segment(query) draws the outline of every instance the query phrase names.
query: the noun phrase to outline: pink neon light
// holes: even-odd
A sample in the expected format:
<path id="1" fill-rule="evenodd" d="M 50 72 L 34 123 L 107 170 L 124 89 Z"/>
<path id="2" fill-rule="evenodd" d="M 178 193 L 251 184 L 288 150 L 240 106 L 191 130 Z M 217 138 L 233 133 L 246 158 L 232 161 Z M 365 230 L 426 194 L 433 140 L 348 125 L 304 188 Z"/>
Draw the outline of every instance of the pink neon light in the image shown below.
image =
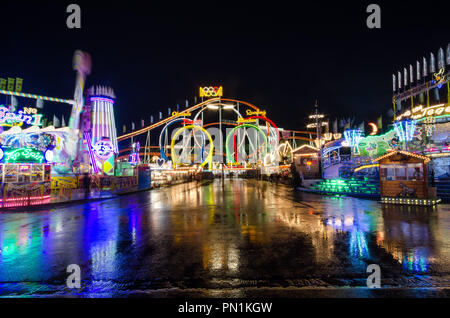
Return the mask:
<path id="1" fill-rule="evenodd" d="M 91 101 L 95 101 L 106 102 L 114 104 L 114 100 L 109 98 L 103 97 L 91 97 L 90 99 Z"/>

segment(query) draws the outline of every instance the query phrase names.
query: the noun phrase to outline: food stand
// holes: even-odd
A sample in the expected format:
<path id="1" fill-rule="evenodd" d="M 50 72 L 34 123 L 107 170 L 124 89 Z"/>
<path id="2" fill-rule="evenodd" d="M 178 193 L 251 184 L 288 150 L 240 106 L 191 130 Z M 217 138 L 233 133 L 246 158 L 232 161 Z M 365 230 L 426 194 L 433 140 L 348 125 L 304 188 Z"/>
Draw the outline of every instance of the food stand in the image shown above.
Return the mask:
<path id="1" fill-rule="evenodd" d="M 396 150 L 372 160 L 379 163 L 379 170 L 381 202 L 391 204 L 424 205 L 434 205 L 442 201 L 436 197 L 435 188 L 429 186 L 428 181 L 428 164 L 431 158 L 406 151 Z"/>

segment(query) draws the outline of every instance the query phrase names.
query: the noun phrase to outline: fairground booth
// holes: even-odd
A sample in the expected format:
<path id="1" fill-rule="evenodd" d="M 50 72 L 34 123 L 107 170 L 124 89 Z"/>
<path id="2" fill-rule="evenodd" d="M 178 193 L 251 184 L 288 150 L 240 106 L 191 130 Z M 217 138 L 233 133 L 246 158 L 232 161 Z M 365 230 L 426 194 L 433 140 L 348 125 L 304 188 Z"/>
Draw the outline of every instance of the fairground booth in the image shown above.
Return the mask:
<path id="1" fill-rule="evenodd" d="M 303 179 L 317 179 L 321 178 L 320 170 L 319 165 L 319 149 L 308 145 L 304 145 L 292 150 L 293 158 L 296 170 L 300 173 Z"/>
<path id="2" fill-rule="evenodd" d="M 428 181 L 428 164 L 431 158 L 405 151 L 397 150 L 384 155 L 373 160 L 375 162 L 379 163 L 380 179 L 380 186 L 381 202 L 385 203 L 419 205 L 432 205 L 437 204 L 441 200 L 436 198 L 436 188 L 429 185 Z"/>

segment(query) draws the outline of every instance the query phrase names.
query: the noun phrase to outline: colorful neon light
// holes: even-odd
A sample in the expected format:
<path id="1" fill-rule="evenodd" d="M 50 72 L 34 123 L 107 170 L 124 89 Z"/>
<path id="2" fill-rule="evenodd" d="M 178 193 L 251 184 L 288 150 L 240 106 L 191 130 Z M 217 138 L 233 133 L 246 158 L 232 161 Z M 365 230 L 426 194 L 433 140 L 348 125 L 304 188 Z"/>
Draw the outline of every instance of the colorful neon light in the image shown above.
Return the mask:
<path id="1" fill-rule="evenodd" d="M 114 148 L 111 142 L 107 140 L 99 140 L 101 141 L 97 141 L 93 147 L 94 152 L 95 156 L 101 160 L 106 160 L 113 154 L 114 150 Z"/>
<path id="2" fill-rule="evenodd" d="M 17 148 L 19 149 L 8 150 L 4 150 L 4 162 L 11 163 L 31 162 L 36 163 L 43 163 L 44 161 L 44 156 L 41 152 L 36 150 L 32 148 Z"/>
<path id="3" fill-rule="evenodd" d="M 214 146 L 212 136 L 202 127 L 195 125 L 188 125 L 177 130 L 172 139 L 171 143 L 171 147 L 172 159 L 175 164 L 180 164 L 174 150 L 176 140 L 178 137 L 184 130 L 189 129 L 194 129 L 201 130 L 208 138 L 210 142 L 210 147 L 209 152 L 207 157 L 200 165 L 200 167 L 202 167 L 208 163 L 211 168 L 213 154 Z"/>
<path id="4" fill-rule="evenodd" d="M 372 122 L 370 122 L 369 125 L 370 127 L 371 125 L 372 131 L 369 135 L 371 135 L 372 136 L 377 134 L 378 132 L 378 128 L 376 124 Z"/>
<path id="5" fill-rule="evenodd" d="M 259 127 L 254 125 L 248 124 L 242 124 L 233 128 L 228 135 L 226 139 L 225 147 L 226 149 L 226 155 L 227 161 L 233 162 L 237 162 L 236 161 L 231 154 L 229 150 L 228 144 L 231 137 L 232 136 L 233 136 L 237 129 L 248 127 L 246 128 L 253 128 L 263 135 L 265 142 L 264 153 L 264 157 L 265 157 L 269 149 L 267 136 L 264 133 Z"/>
<path id="6" fill-rule="evenodd" d="M 94 101 L 105 102 L 110 103 L 114 105 L 114 100 L 110 98 L 102 97 L 94 96 L 96 97 L 91 97 L 90 100 L 94 102 Z"/>
<path id="7" fill-rule="evenodd" d="M 416 121 L 412 120 L 402 120 L 404 121 L 395 122 L 394 124 L 394 128 L 398 137 L 401 142 L 407 141 L 411 141 L 413 139 L 415 127 L 416 125 Z"/>
<path id="8" fill-rule="evenodd" d="M 257 116 L 261 116 L 265 117 L 266 115 L 266 111 L 257 110 L 253 111 L 249 109 L 246 110 L 246 115 L 249 116 L 255 115 Z"/>
<path id="9" fill-rule="evenodd" d="M 429 107 L 425 107 L 425 108 L 421 105 L 414 107 L 411 113 L 411 110 L 407 110 L 402 114 L 398 116 L 397 115 L 397 120 L 400 120 L 406 117 L 414 119 L 420 119 L 424 117 L 431 116 L 437 116 L 446 115 L 450 114 L 450 105 L 440 104 L 436 105 L 434 105 Z"/>
<path id="10" fill-rule="evenodd" d="M 93 149 L 91 142 L 90 134 L 88 132 L 84 132 L 84 137 L 87 143 L 89 156 L 90 156 L 91 166 L 92 166 L 94 171 L 97 174 L 99 172 L 97 164 L 94 156 Z"/>
<path id="11" fill-rule="evenodd" d="M 282 140 L 281 139 L 280 133 L 278 128 L 273 121 L 269 119 L 263 115 L 262 116 L 258 115 L 254 115 L 246 119 L 260 119 L 265 121 L 269 123 L 272 127 L 276 129 L 278 137 L 278 141 Z M 268 136 L 270 132 L 271 131 L 268 131 Z M 247 109 L 247 114 L 249 113 Z M 263 113 L 265 114 L 266 112 L 264 111 Z"/>
<path id="12" fill-rule="evenodd" d="M 29 125 L 38 126 L 42 126 L 41 118 L 42 120 L 42 114 L 37 114 L 37 110 L 30 108 L 25 108 L 17 113 L 11 112 L 6 106 L 0 105 L 0 126 L 11 126 L 15 124 L 21 125 L 24 123 Z"/>
<path id="13" fill-rule="evenodd" d="M 23 97 L 35 99 L 40 99 L 40 100 L 56 102 L 63 103 L 72 104 L 72 106 L 75 102 L 76 101 L 63 99 L 58 98 L 50 97 L 39 95 L 24 93 L 12 91 L 2 90 L 0 88 L 0 93 L 3 94 L 7 95 Z"/>
<path id="14" fill-rule="evenodd" d="M 199 90 L 199 96 L 202 97 L 222 97 L 223 95 L 223 87 L 221 86 L 219 87 L 216 86 L 212 87 L 200 87 Z"/>
<path id="15" fill-rule="evenodd" d="M 344 131 L 344 136 L 346 141 L 350 147 L 356 147 L 363 137 L 362 134 L 363 133 L 359 130 L 348 130 Z"/>

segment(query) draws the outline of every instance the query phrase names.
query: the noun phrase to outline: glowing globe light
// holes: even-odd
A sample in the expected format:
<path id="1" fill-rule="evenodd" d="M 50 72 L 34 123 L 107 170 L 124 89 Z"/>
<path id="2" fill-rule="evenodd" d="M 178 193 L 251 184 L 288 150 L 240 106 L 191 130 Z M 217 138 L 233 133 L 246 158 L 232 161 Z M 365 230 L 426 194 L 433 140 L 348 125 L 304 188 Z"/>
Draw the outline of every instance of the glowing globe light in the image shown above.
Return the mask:
<path id="1" fill-rule="evenodd" d="M 416 125 L 416 121 L 412 120 L 402 120 L 404 121 L 395 122 L 394 124 L 394 128 L 396 133 L 398 137 L 401 142 L 410 141 L 413 139 L 414 132 Z"/>

